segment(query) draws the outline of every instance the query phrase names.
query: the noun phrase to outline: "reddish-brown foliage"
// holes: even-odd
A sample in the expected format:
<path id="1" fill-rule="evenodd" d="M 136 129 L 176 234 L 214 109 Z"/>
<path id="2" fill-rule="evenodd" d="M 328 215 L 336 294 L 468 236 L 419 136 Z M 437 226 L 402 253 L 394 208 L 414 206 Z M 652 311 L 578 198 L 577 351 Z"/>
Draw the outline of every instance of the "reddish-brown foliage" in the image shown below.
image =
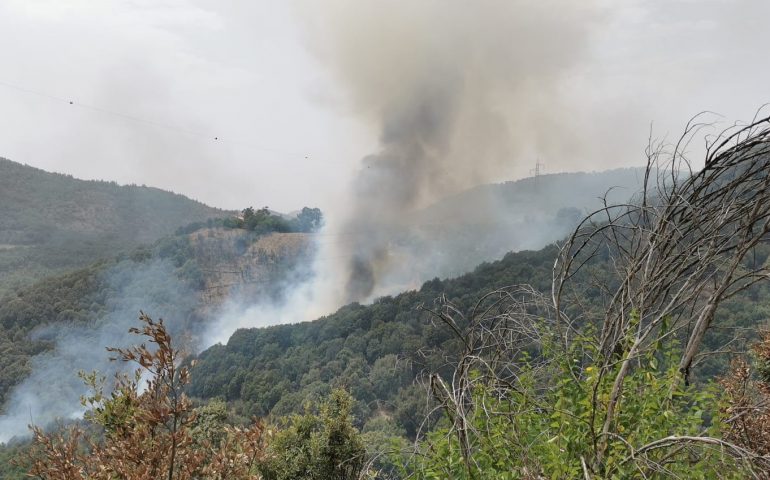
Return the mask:
<path id="1" fill-rule="evenodd" d="M 107 349 L 117 355 L 115 359 L 139 365 L 135 376 L 122 375 L 117 377 L 117 385 L 109 397 L 105 397 L 97 386 L 94 395 L 84 402 L 93 408 L 87 418 L 103 430 L 103 438 L 95 439 L 77 426 L 66 431 L 49 434 L 37 428 L 33 429 L 34 447 L 30 453 L 31 467 L 29 475 L 42 480 L 113 480 L 117 478 L 128 480 L 189 480 L 202 478 L 211 479 L 257 480 L 256 464 L 264 458 L 266 433 L 263 423 L 256 421 L 248 428 L 228 427 L 223 439 L 216 445 L 205 439 L 195 439 L 190 431 L 196 417 L 191 401 L 183 392 L 183 387 L 189 382 L 190 374 L 188 368 L 179 366 L 179 351 L 172 348 L 172 341 L 162 321 L 156 322 L 142 313 L 143 328 L 131 331 L 144 337 L 156 347 L 151 350 L 143 344 L 129 349 Z M 143 373 L 148 378 L 145 389 L 139 389 L 139 381 Z M 94 376 L 90 382 L 96 384 Z"/>
<path id="2" fill-rule="evenodd" d="M 763 332 L 760 341 L 752 347 L 753 357 L 751 363 L 743 359 L 736 360 L 732 363 L 730 371 L 725 377 L 721 378 L 719 383 L 724 389 L 724 397 L 726 401 L 723 412 L 728 427 L 725 432 L 725 439 L 764 456 L 770 455 L 770 375 L 770 332 Z"/>

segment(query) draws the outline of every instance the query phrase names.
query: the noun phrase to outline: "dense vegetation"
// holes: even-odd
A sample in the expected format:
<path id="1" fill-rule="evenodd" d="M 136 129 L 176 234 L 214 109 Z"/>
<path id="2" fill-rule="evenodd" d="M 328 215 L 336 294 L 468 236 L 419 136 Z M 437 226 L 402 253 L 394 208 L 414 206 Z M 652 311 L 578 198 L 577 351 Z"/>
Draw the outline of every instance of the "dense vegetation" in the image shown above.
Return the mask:
<path id="1" fill-rule="evenodd" d="M 102 258 L 110 258 L 173 233 L 177 228 L 192 223 L 225 216 L 226 212 L 212 208 L 178 194 L 143 186 L 120 186 L 113 182 L 77 180 L 67 175 L 55 174 L 0 158 L 0 295 L 48 276 L 84 267 Z"/>
<path id="2" fill-rule="evenodd" d="M 378 299 L 371 305 L 351 304 L 328 316 L 312 322 L 237 331 L 225 345 L 216 345 L 199 355 L 190 389 L 191 395 L 203 399 L 221 398 L 229 402 L 238 414 L 244 416 L 284 415 L 299 411 L 307 400 L 328 394 L 335 387 L 347 387 L 357 401 L 354 410 L 359 425 L 365 430 L 376 428 L 399 432 L 413 439 L 424 419 L 425 407 L 425 390 L 412 382 L 420 372 L 446 371 L 446 354 L 458 351 L 461 342 L 427 310 L 435 308 L 436 299 L 444 298 L 462 310 L 469 310 L 487 293 L 507 286 L 526 283 L 541 291 L 547 291 L 551 287 L 553 263 L 559 250 L 554 245 L 538 251 L 510 253 L 501 260 L 481 265 L 472 272 L 457 278 L 443 281 L 436 279 L 425 283 L 420 290 Z M 770 288 L 763 284 L 748 290 L 745 295 L 727 302 L 720 311 L 721 324 L 706 337 L 709 348 L 716 348 L 734 337 L 736 350 L 743 341 L 741 332 L 751 338 L 751 329 L 765 321 L 770 310 Z M 701 378 L 709 378 L 727 369 L 727 359 L 715 356 L 705 358 L 698 371 Z M 606 278 L 609 265 L 598 259 L 580 278 Z M 587 286 L 583 293 L 587 303 L 599 303 L 601 294 L 597 288 Z"/>
<path id="3" fill-rule="evenodd" d="M 713 385 L 714 375 L 726 371 L 728 357 L 719 353 L 743 351 L 746 339 L 740 335 L 762 323 L 770 297 L 767 286 L 770 227 L 770 184 L 767 130 L 760 130 L 761 142 L 751 138 L 755 129 L 740 130 L 735 147 L 715 147 L 704 171 L 684 176 L 660 174 L 651 167 L 652 185 L 635 203 L 612 207 L 589 218 L 561 248 L 515 254 L 455 280 L 427 282 L 421 290 L 375 301 L 370 307 L 351 305 L 330 316 L 308 324 L 236 332 L 226 346 L 217 346 L 199 356 L 199 375 L 189 391 L 202 398 L 223 397 L 241 413 L 277 417 L 297 410 L 304 401 L 345 385 L 359 402 L 354 411 L 363 431 L 378 432 L 379 445 L 368 445 L 376 452 L 387 451 L 400 435 L 418 439 L 418 454 L 410 460 L 396 459 L 386 469 L 401 465 L 401 475 L 422 478 L 662 478 L 674 475 L 692 478 L 739 478 L 768 470 L 768 459 L 750 445 L 760 430 L 739 420 L 754 408 L 754 400 L 735 416 L 724 416 L 724 403 L 736 403 L 735 390 L 725 398 Z M 415 376 L 423 378 L 440 416 L 429 415 Z M 738 425 L 751 432 L 738 443 L 728 440 Z M 498 287 L 529 283 L 515 289 Z"/>
<path id="4" fill-rule="evenodd" d="M 446 409 L 447 414 L 420 438 L 416 451 L 391 428 L 357 430 L 352 414 L 352 398 L 344 389 L 336 388 L 323 400 L 306 402 L 304 412 L 274 420 L 269 424 L 257 419 L 238 425 L 221 400 L 195 407 L 182 390 L 195 372 L 179 366 L 166 327 L 143 315 L 144 326 L 134 331 L 147 337 L 151 345 L 112 350 L 120 360 L 137 364 L 137 375 L 120 375 L 110 391 L 105 391 L 105 380 L 94 373 L 82 376 L 93 392 L 83 400 L 90 408 L 85 422 L 49 434 L 36 428 L 33 444 L 17 444 L 0 449 L 0 474 L 7 479 L 23 478 L 26 472 L 45 480 L 107 479 L 172 478 L 177 480 L 204 478 L 253 480 L 417 478 L 424 479 L 463 478 L 542 478 L 537 472 L 548 471 L 551 478 L 579 478 L 588 472 L 585 459 L 590 451 L 591 406 L 595 397 L 606 398 L 611 382 L 603 379 L 597 364 L 575 365 L 573 356 L 560 357 L 557 346 L 543 343 L 542 357 L 517 356 L 517 380 L 522 387 L 502 399 L 499 384 L 485 383 L 482 369 L 472 369 L 469 402 Z M 627 397 L 616 428 L 628 439 L 616 443 L 606 461 L 610 470 L 604 478 L 666 478 L 676 474 L 690 478 L 743 478 L 755 470 L 739 457 L 743 449 L 768 450 L 764 433 L 768 416 L 766 405 L 770 335 L 754 346 L 754 357 L 734 363 L 731 373 L 722 378 L 723 393 L 713 387 L 682 386 L 667 395 L 662 394 L 679 374 L 674 367 L 678 349 L 674 338 L 659 346 L 659 355 L 646 355 L 627 387 L 633 394 Z M 535 381 L 545 371 L 557 381 L 555 389 L 544 388 Z M 596 354 L 587 338 L 578 340 L 579 356 Z M 459 409 L 467 409 L 467 430 L 464 436 L 457 427 Z M 757 399 L 763 407 L 745 421 L 733 423 L 729 419 L 755 409 Z M 701 448 L 696 439 L 718 442 L 725 441 L 721 448 Z M 439 398 L 445 383 L 431 380 L 431 391 Z M 629 455 L 626 441 L 647 445 Z M 150 388 L 140 389 L 138 382 L 143 371 Z M 581 387 L 598 381 L 599 391 Z M 475 437 L 465 451 L 463 438 Z M 682 443 L 670 452 L 666 448 Z"/>
<path id="5" fill-rule="evenodd" d="M 428 439 L 432 451 L 460 454 L 456 447 L 438 440 L 451 438 L 441 432 L 445 420 L 434 417 L 426 424 L 426 389 L 413 381 L 421 372 L 452 372 L 447 359 L 461 349 L 461 343 L 455 334 L 426 309 L 437 310 L 444 301 L 451 301 L 458 309 L 469 310 L 489 291 L 519 283 L 528 283 L 545 292 L 551 287 L 553 263 L 559 251 L 555 245 L 539 251 L 511 253 L 499 261 L 481 265 L 475 271 L 455 279 L 427 281 L 420 290 L 377 300 L 371 305 L 349 305 L 332 315 L 313 322 L 237 331 L 227 344 L 212 347 L 197 358 L 188 391 L 198 401 L 228 401 L 231 421 L 243 424 L 250 416 L 267 417 L 296 437 L 303 428 L 317 428 L 318 417 L 306 411 L 308 403 L 331 395 L 336 388 L 345 388 L 352 395 L 351 418 L 369 452 L 380 452 L 406 448 L 422 429 L 439 428 Z M 770 308 L 770 291 L 761 283 L 726 304 L 721 311 L 723 328 L 714 331 L 709 342 L 721 346 L 726 336 L 734 334 L 734 326 L 755 327 Z M 98 277 L 85 270 L 66 277 L 67 281 L 44 282 L 28 292 L 26 308 L 47 308 L 43 296 L 52 295 L 65 304 L 100 305 L 94 293 L 104 289 L 88 283 Z M 164 241 L 145 254 L 136 253 L 134 260 L 163 254 L 183 266 L 191 255 L 185 242 L 175 244 Z M 680 419 L 714 407 L 707 397 L 694 397 L 684 403 L 686 410 L 672 412 L 671 425 L 681 426 Z M 409 455 L 396 457 L 378 456 L 374 466 L 393 473 L 400 467 L 414 469 L 414 462 Z M 586 277 L 607 279 L 608 259 L 599 257 L 585 273 Z M 602 292 L 587 284 L 584 293 L 586 300 L 598 302 Z M 446 457 L 425 457 L 421 469 L 430 471 Z M 653 398 L 640 398 L 640 409 L 658 409 Z M 565 390 L 558 395 L 569 396 L 571 402 L 580 402 L 579 392 Z M 723 360 L 710 366 L 709 375 L 726 367 Z M 502 447 L 498 444 L 489 444 L 490 455 Z M 503 428 L 502 424 L 480 424 L 486 428 Z M 16 304 L 7 311 L 25 312 Z M 32 313 L 25 321 L 44 318 Z M 12 326 L 11 316 L 7 314 L 2 319 Z M 275 445 L 297 442 L 288 438 Z M 650 426 L 656 433 L 664 424 Z M 536 415 L 533 419 L 556 422 Z M 283 420 L 295 414 L 294 420 Z"/>
<path id="6" fill-rule="evenodd" d="M 245 263 L 244 271 L 237 275 L 237 281 L 246 283 L 241 292 L 255 298 L 280 295 L 285 274 L 299 275 L 298 268 L 305 261 L 304 248 L 273 252 L 250 247 L 283 224 L 288 230 L 315 229 L 321 220 L 320 210 L 306 208 L 292 221 L 273 215 L 265 215 L 265 220 L 255 229 L 230 230 L 241 227 L 215 228 L 226 221 L 218 220 L 196 223 L 177 229 L 177 233 L 130 252 L 60 276 L 50 277 L 0 297 L 0 411 L 13 386 L 29 375 L 31 357 L 52 347 L 51 338 L 30 334 L 41 327 L 55 325 L 64 328 L 70 325 L 91 325 L 95 328 L 106 323 L 119 323 L 132 318 L 140 308 L 161 312 L 170 320 L 175 333 L 185 332 L 194 339 L 206 322 L 205 315 L 200 310 L 212 302 L 211 289 L 219 285 L 218 269 L 229 269 L 231 265 Z M 252 276 L 259 276 L 259 281 L 252 281 Z M 266 229 L 267 223 L 277 228 Z"/>
<path id="7" fill-rule="evenodd" d="M 32 444 L 19 444 L 0 450 L 7 463 L 0 465 L 1 478 L 21 478 L 26 475 L 47 480 L 111 480 L 118 478 L 129 480 L 168 478 L 174 480 L 190 480 L 204 478 L 227 480 L 357 479 L 367 470 L 365 449 L 359 433 L 352 425 L 350 414 L 351 398 L 344 390 L 337 389 L 325 400 L 308 405 L 305 414 L 287 418 L 285 424 L 269 426 L 257 419 L 244 426 L 233 425 L 224 404 L 216 401 L 196 408 L 182 390 L 190 378 L 189 368 L 179 366 L 180 351 L 174 347 L 172 337 L 162 321 L 156 321 L 143 314 L 140 327 L 130 330 L 144 338 L 142 345 L 125 348 L 108 348 L 118 361 L 132 365 L 135 371 L 116 375 L 112 386 L 107 389 L 106 379 L 95 372 L 80 374 L 91 392 L 83 398 L 83 404 L 89 408 L 83 421 L 49 433 L 40 428 L 34 428 Z"/>
<path id="8" fill-rule="evenodd" d="M 109 478 L 121 472 L 124 452 L 153 445 L 151 465 L 168 478 L 222 478 L 217 466 L 234 465 L 238 472 L 231 478 L 512 478 L 742 478 L 769 471 L 765 450 L 768 338 L 754 347 L 755 358 L 734 364 L 727 376 L 729 356 L 718 355 L 725 346 L 737 354 L 769 310 L 770 294 L 767 283 L 770 225 L 770 182 L 764 157 L 757 168 L 756 144 L 750 143 L 743 157 L 730 150 L 696 176 L 661 183 L 638 204 L 609 209 L 583 224 L 573 238 L 541 250 L 513 253 L 455 279 L 427 281 L 420 290 L 380 299 L 367 306 L 353 304 L 315 322 L 236 331 L 226 345 L 217 345 L 182 364 L 177 384 L 173 371 L 164 384 L 178 393 L 140 393 L 128 379 L 106 400 L 97 389 L 91 418 L 105 439 L 91 441 L 83 454 L 78 433 L 50 435 L 38 430 L 30 461 L 35 474 L 46 479 L 73 478 L 95 465 Z M 248 209 L 226 226 L 258 234 L 264 228 L 290 228 L 265 210 Z M 145 368 L 168 359 L 167 371 L 178 363 L 142 348 L 117 352 Z M 273 435 L 262 437 L 263 430 L 228 430 L 232 424 L 248 425 L 250 416 L 265 418 Z M 50 468 L 51 460 L 72 458 L 84 466 L 62 477 L 63 466 Z M 144 420 L 155 419 L 149 427 L 169 431 L 168 436 L 145 435 Z M 196 418 L 220 420 L 220 424 L 194 430 Z M 236 433 L 254 431 L 256 444 Z M 223 451 L 209 441 L 214 437 L 225 440 Z M 148 319 L 145 335 L 158 335 Z M 155 341 L 162 352 L 165 332 Z M 179 448 L 180 457 L 163 455 Z M 747 412 L 760 412 L 746 421 Z"/>
<path id="9" fill-rule="evenodd" d="M 367 306 L 352 304 L 327 317 L 308 323 L 238 330 L 225 345 L 217 345 L 199 355 L 190 389 L 191 395 L 204 399 L 220 397 L 236 406 L 236 411 L 244 416 L 282 415 L 300 411 L 306 400 L 327 394 L 335 387 L 346 387 L 358 401 L 354 410 L 358 419 L 378 421 L 378 413 L 392 412 L 395 424 L 413 437 L 422 419 L 423 393 L 410 384 L 417 371 L 439 367 L 444 361 L 429 354 L 442 344 L 456 342 L 449 332 L 434 325 L 420 306 L 430 308 L 437 297 L 443 294 L 458 304 L 470 307 L 488 290 L 522 282 L 529 282 L 541 288 L 547 288 L 551 281 L 551 270 L 557 249 L 553 246 L 537 252 L 509 253 L 503 260 L 479 266 L 474 272 L 455 279 L 443 281 L 436 279 L 428 282 L 418 291 L 382 298 Z"/>
<path id="10" fill-rule="evenodd" d="M 274 214 L 266 207 L 256 210 L 252 207 L 248 207 L 242 211 L 241 216 L 237 217 L 231 217 L 224 220 L 223 225 L 228 228 L 239 228 L 258 233 L 279 232 L 297 232 L 308 233 L 317 231 L 322 225 L 323 217 L 320 209 L 305 207 L 293 218 L 289 218 Z"/>

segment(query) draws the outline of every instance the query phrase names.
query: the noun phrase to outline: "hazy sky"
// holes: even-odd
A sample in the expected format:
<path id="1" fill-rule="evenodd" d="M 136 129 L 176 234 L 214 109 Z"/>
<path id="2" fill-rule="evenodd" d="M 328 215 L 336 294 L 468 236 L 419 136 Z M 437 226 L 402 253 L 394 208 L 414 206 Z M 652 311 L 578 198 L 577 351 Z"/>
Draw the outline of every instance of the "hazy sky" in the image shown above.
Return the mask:
<path id="1" fill-rule="evenodd" d="M 0 0 L 0 156 L 80 177 L 150 185 L 173 190 L 222 208 L 266 205 L 286 211 L 313 204 L 332 210 L 343 200 L 362 156 L 377 150 L 378 126 L 350 104 L 348 88 L 319 51 L 318 23 L 334 25 L 332 17 L 340 11 L 319 12 L 325 3 L 251 0 Z M 486 174 L 486 181 L 502 181 L 527 175 L 539 156 L 549 171 L 588 170 L 640 164 L 651 121 L 656 135 L 676 135 L 690 116 L 702 110 L 714 110 L 730 120 L 750 118 L 759 106 L 770 100 L 770 68 L 767 61 L 769 2 L 762 0 L 607 0 L 594 2 L 590 38 L 579 60 L 564 70 L 541 104 L 547 108 L 549 97 L 559 97 L 560 116 L 567 119 L 523 145 L 507 167 Z M 574 155 L 549 148 L 549 136 L 580 136 Z M 415 0 L 389 2 L 390 8 L 399 9 Z M 553 5 L 553 15 L 560 16 L 559 1 L 542 0 Z M 476 2 L 466 2 L 469 17 L 475 15 Z M 28 93 L 2 85 L 7 84 L 54 97 Z M 500 111 L 518 108 L 501 100 Z M 82 105 L 126 115 L 131 119 L 86 107 Z M 398 75 L 397 66 L 389 65 L 388 74 Z"/>

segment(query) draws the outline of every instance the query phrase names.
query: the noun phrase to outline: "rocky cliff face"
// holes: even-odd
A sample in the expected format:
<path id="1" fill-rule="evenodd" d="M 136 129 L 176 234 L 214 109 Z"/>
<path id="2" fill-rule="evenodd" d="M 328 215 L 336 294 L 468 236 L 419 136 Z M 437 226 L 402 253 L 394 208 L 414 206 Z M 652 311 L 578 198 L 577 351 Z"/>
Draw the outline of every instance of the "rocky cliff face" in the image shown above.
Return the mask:
<path id="1" fill-rule="evenodd" d="M 272 233 L 255 237 L 251 234 L 242 230 L 215 228 L 201 230 L 190 235 L 190 244 L 202 274 L 203 284 L 201 291 L 201 297 L 204 308 L 214 308 L 220 306 L 226 299 L 254 299 L 263 295 L 280 296 L 287 285 L 307 273 L 314 249 L 312 234 L 302 233 Z"/>

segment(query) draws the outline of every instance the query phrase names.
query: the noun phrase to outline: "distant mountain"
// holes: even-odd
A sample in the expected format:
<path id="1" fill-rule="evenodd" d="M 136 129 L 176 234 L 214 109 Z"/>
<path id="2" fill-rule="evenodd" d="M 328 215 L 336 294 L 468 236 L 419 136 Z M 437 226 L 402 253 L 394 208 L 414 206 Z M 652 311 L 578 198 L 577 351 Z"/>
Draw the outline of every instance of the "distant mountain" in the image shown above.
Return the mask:
<path id="1" fill-rule="evenodd" d="M 598 208 L 601 204 L 601 197 L 607 194 L 610 201 L 621 201 L 629 198 L 639 190 L 644 180 L 644 167 L 615 169 L 597 172 L 578 172 L 547 174 L 502 183 L 481 185 L 446 198 L 419 212 L 417 217 L 437 221 L 444 219 L 467 222 L 486 212 L 493 211 L 506 217 L 544 214 L 554 214 L 565 207 L 588 208 Z"/>
<path id="2" fill-rule="evenodd" d="M 446 198 L 409 216 L 404 223 L 404 232 L 392 243 L 411 252 L 411 259 L 412 278 L 426 279 L 459 275 L 472 270 L 479 263 L 499 259 L 508 252 L 540 248 L 565 237 L 588 212 L 600 208 L 605 195 L 610 203 L 625 202 L 642 188 L 644 168 L 627 168 L 606 171 L 550 174 L 497 184 L 482 185 Z"/>
<path id="3" fill-rule="evenodd" d="M 68 175 L 47 172 L 36 168 L 0 158 L 0 295 L 15 287 L 26 285 L 52 274 L 62 273 L 86 266 L 101 258 L 109 258 L 172 233 L 179 227 L 217 217 L 223 217 L 229 214 L 178 194 L 144 186 L 121 186 L 114 182 L 78 180 Z"/>

